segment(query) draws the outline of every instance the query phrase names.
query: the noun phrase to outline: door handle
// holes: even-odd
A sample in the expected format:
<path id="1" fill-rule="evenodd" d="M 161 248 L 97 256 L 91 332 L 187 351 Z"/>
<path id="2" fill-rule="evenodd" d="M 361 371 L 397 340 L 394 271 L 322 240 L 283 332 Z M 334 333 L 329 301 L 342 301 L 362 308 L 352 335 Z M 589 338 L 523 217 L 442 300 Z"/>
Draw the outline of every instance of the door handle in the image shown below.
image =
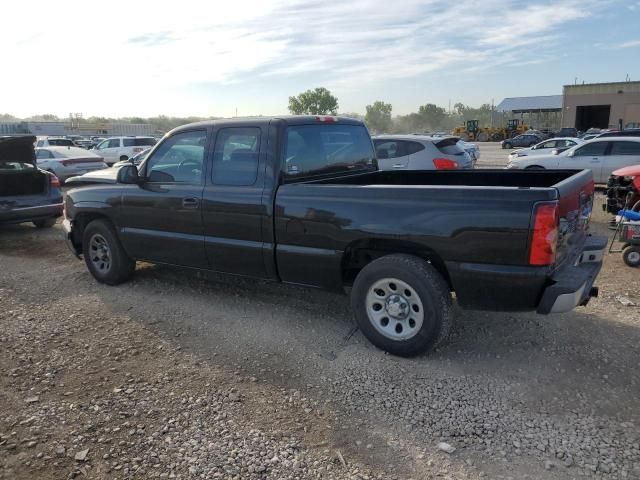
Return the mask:
<path id="1" fill-rule="evenodd" d="M 185 209 L 197 209 L 199 205 L 199 202 L 197 198 L 184 198 L 182 201 L 182 207 Z"/>
<path id="2" fill-rule="evenodd" d="M 406 166 L 403 164 L 396 164 L 392 165 L 392 168 L 403 168 Z"/>

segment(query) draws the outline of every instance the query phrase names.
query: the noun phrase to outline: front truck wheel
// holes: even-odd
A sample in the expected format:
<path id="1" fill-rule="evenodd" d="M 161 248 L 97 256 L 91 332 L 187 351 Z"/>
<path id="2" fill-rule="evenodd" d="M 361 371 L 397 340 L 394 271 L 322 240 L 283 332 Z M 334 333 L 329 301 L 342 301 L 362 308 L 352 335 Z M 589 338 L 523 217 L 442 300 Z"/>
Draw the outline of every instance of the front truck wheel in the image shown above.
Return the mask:
<path id="1" fill-rule="evenodd" d="M 370 263 L 362 269 L 356 278 L 351 293 L 351 303 L 357 324 L 367 338 L 376 346 L 394 355 L 408 357 L 432 350 L 443 342 L 450 332 L 453 322 L 452 301 L 449 289 L 445 281 L 432 265 L 421 259 L 410 255 L 394 254 L 382 257 Z"/>
<path id="2" fill-rule="evenodd" d="M 86 227 L 83 234 L 83 256 L 88 269 L 95 279 L 102 283 L 110 285 L 117 285 L 131 278 L 135 269 L 135 261 L 128 256 L 123 248 L 111 223 L 106 220 L 92 220 Z"/>

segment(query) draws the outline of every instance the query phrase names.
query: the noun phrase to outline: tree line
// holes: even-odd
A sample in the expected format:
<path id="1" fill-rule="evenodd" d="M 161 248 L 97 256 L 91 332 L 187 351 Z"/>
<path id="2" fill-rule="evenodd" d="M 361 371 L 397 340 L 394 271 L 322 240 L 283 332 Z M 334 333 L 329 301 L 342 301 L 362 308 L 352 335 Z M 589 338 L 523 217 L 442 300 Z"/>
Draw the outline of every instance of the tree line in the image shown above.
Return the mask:
<path id="1" fill-rule="evenodd" d="M 502 116 L 497 114 L 490 104 L 484 104 L 477 108 L 470 107 L 457 102 L 451 111 L 431 103 L 427 103 L 418 107 L 417 111 L 406 115 L 393 116 L 392 104 L 378 100 L 367 106 L 365 114 L 353 113 L 341 113 L 343 115 L 364 120 L 372 133 L 418 133 L 438 131 L 450 131 L 468 120 L 477 119 L 481 126 L 487 126 L 494 122 L 502 123 Z M 289 97 L 288 107 L 290 114 L 325 115 L 337 115 L 339 107 L 338 99 L 326 88 L 321 87 L 305 91 L 296 96 Z M 151 124 L 157 132 L 165 132 L 184 124 L 205 120 L 215 119 L 221 117 L 201 117 L 197 116 L 179 117 L 160 115 L 152 117 L 128 117 L 114 118 L 94 116 L 86 118 L 73 118 L 74 122 L 91 124 L 117 122 Z M 69 121 L 69 118 L 61 118 L 52 114 L 42 114 L 20 119 L 9 114 L 0 114 L 0 122 L 25 121 Z"/>

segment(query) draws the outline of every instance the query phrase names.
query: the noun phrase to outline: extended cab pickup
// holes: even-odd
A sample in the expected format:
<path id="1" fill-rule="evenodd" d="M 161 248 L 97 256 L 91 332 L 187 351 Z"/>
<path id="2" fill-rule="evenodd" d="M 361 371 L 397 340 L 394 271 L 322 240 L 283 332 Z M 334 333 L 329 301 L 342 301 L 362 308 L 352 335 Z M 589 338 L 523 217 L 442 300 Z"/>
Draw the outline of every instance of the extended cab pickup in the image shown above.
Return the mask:
<path id="1" fill-rule="evenodd" d="M 590 171 L 378 171 L 373 146 L 365 126 L 359 121 L 338 117 L 285 117 L 210 121 L 178 127 L 163 138 L 138 169 L 130 164 L 96 180 L 101 183 L 72 189 L 66 194 L 64 226 L 67 242 L 76 255 L 83 255 L 88 269 L 98 281 L 113 285 L 131 278 L 138 260 L 230 273 L 350 293 L 356 322 L 372 343 L 392 353 L 407 356 L 431 349 L 445 338 L 452 324 L 452 294 L 462 308 L 510 311 L 564 312 L 584 303 L 598 292 L 592 285 L 601 267 L 606 239 L 587 235 L 594 185 Z"/>

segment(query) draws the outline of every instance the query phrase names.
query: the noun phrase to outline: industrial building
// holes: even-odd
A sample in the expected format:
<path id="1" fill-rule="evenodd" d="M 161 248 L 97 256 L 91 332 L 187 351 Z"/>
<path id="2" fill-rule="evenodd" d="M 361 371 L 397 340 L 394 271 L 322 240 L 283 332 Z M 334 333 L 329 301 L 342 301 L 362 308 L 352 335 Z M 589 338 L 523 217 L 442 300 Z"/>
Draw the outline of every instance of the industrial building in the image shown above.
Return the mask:
<path id="1" fill-rule="evenodd" d="M 526 124 L 536 128 L 559 128 L 561 123 L 563 99 L 562 95 L 551 95 L 547 96 L 523 97 L 514 97 L 506 98 L 499 103 L 496 108 L 496 112 L 502 112 L 506 118 L 519 119 Z"/>
<path id="2" fill-rule="evenodd" d="M 613 128 L 622 129 L 640 125 L 640 81 L 627 81 L 623 82 L 565 85 L 563 89 L 562 124 L 565 127 L 574 127 L 581 131 L 585 131 L 590 128 Z"/>
<path id="3" fill-rule="evenodd" d="M 58 136 L 75 135 L 92 136 L 96 135 L 101 136 L 115 136 L 134 135 L 147 136 L 156 133 L 152 124 L 135 124 L 123 122 L 89 123 L 90 122 L 77 123 L 61 121 L 20 121 L 18 122 L 0 122 L 0 134 L 32 134 L 38 136 Z"/>

